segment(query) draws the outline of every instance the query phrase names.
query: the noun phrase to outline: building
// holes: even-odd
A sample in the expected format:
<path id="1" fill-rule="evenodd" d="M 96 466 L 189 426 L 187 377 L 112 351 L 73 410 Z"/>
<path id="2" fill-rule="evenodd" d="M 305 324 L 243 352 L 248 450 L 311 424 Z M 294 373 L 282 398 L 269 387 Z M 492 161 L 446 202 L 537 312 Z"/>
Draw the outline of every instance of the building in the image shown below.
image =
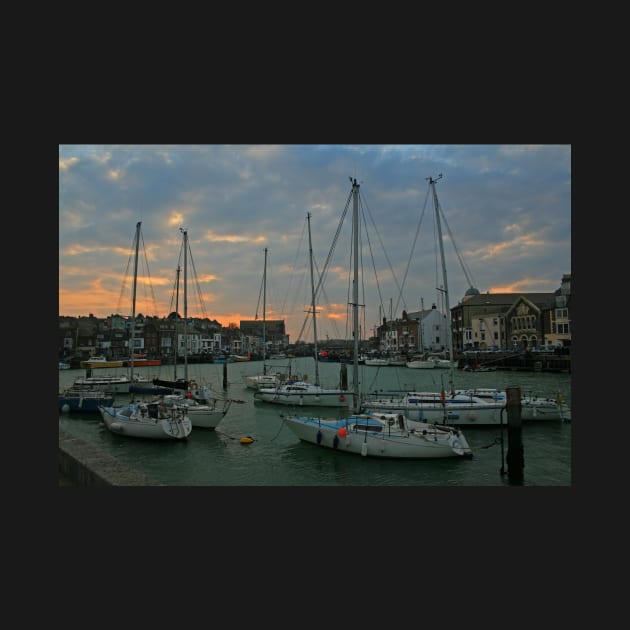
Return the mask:
<path id="1" fill-rule="evenodd" d="M 533 348 L 570 347 L 571 343 L 570 308 L 571 284 L 571 274 L 566 274 L 562 277 L 560 289 L 552 293 L 480 293 L 475 289 L 469 289 L 460 303 L 451 309 L 451 317 L 453 346 L 456 351 L 471 350 L 529 350 Z"/>

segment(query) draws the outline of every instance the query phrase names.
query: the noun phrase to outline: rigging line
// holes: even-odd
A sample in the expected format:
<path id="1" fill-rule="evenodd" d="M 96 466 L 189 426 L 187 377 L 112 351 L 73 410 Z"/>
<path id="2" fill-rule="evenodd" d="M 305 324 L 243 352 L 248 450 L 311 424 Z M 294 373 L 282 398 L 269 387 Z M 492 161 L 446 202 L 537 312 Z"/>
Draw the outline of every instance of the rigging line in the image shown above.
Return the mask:
<path id="1" fill-rule="evenodd" d="M 403 279 L 402 286 L 404 287 L 408 274 L 419 235 L 423 219 L 425 215 L 426 210 L 429 198 L 430 191 L 428 189 L 427 192 L 421 214 L 420 215 L 415 234 L 410 254 L 404 274 Z M 396 312 L 398 308 L 398 302 L 396 306 Z"/>
<path id="2" fill-rule="evenodd" d="M 146 270 L 146 274 L 148 279 L 148 288 L 151 295 L 151 299 L 153 307 L 153 312 L 156 316 L 158 313 L 157 303 L 154 292 L 150 274 L 148 261 L 147 252 L 143 236 L 140 230 L 140 238 L 142 242 L 142 247 L 144 262 Z M 147 288 L 146 284 L 144 286 L 145 296 L 147 292 Z"/>
<path id="3" fill-rule="evenodd" d="M 259 310 L 264 287 L 266 282 L 266 267 L 263 271 L 263 275 L 262 275 L 258 298 L 255 315 L 255 320 L 258 320 L 258 314 Z M 266 253 L 267 249 L 267 248 L 263 249 Z"/>
<path id="4" fill-rule="evenodd" d="M 130 267 L 132 263 L 134 255 L 135 247 L 136 235 L 135 233 L 133 238 L 130 253 L 125 270 L 123 277 L 123 281 L 116 310 L 116 312 L 120 313 L 122 309 L 122 302 L 125 292 L 126 292 L 127 280 L 130 274 Z"/>
<path id="5" fill-rule="evenodd" d="M 441 216 L 446 228 L 458 258 L 464 274 L 468 282 L 470 289 L 476 286 L 472 277 L 472 275 L 467 268 L 461 255 L 454 239 L 449 225 L 447 221 L 440 203 L 438 201 L 438 205 Z"/>
<path id="6" fill-rule="evenodd" d="M 359 196 L 362 208 L 365 207 L 370 218 L 375 232 L 388 265 L 393 279 L 399 291 L 396 310 L 402 299 L 404 305 L 404 300 L 402 297 L 402 293 L 403 289 L 399 283 L 390 260 L 388 256 L 387 251 L 383 243 L 373 217 L 367 203 L 364 194 L 360 191 Z M 367 232 L 367 222 L 364 220 L 366 227 L 366 234 Z"/>
<path id="7" fill-rule="evenodd" d="M 318 281 L 314 293 L 315 299 L 316 301 L 319 296 L 320 291 L 330 267 L 330 264 L 347 212 L 351 202 L 353 193 L 351 190 L 342 213 L 325 262 L 322 272 L 318 274 Z M 310 314 L 306 314 L 298 339 L 300 339 L 303 332 L 310 318 Z"/>
<path id="8" fill-rule="evenodd" d="M 327 257 L 315 291 L 315 296 L 317 297 L 319 293 L 320 287 L 324 281 L 325 278 L 328 273 L 330 267 L 330 263 L 342 228 L 344 220 L 347 214 L 352 198 L 352 190 L 349 194 L 345 207 L 343 211 Z"/>
<path id="9" fill-rule="evenodd" d="M 201 290 L 200 284 L 189 241 L 188 242 L 188 254 L 192 269 L 192 275 L 199 302 L 199 306 L 201 313 L 203 317 L 208 318 L 208 316 L 203 297 Z"/>

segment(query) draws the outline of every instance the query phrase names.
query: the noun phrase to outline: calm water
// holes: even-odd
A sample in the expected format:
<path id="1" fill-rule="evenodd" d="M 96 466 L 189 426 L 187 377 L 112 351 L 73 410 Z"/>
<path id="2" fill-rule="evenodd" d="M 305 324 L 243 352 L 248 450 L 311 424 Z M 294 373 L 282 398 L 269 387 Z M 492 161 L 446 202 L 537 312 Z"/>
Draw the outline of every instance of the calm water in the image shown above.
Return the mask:
<path id="1" fill-rule="evenodd" d="M 262 362 L 228 363 L 228 396 L 245 402 L 234 403 L 215 432 L 196 428 L 185 442 L 165 440 L 141 440 L 113 434 L 104 427 L 98 414 L 59 414 L 59 427 L 95 445 L 105 452 L 163 484 L 178 486 L 497 486 L 510 485 L 507 474 L 501 475 L 502 460 L 499 428 L 462 428 L 475 455 L 470 459 L 404 461 L 372 459 L 322 448 L 299 441 L 283 423 L 283 415 L 291 412 L 292 408 L 253 401 L 253 391 L 244 386 L 243 375 L 260 373 Z M 522 431 L 524 463 L 522 486 L 570 486 L 572 465 L 572 424 L 558 421 L 542 424 L 524 424 Z M 571 401 L 571 374 L 496 371 L 487 373 L 464 373 L 455 371 L 456 388 L 519 386 L 524 394 L 530 392 L 554 398 L 560 391 L 565 402 Z M 360 366 L 360 380 L 364 389 L 403 389 L 438 390 L 448 381 L 448 369 L 414 370 L 403 368 Z M 224 365 L 189 365 L 189 377 L 212 385 L 218 392 L 222 391 Z M 320 379 L 323 385 L 337 385 L 341 364 L 319 363 Z M 306 373 L 314 381 L 314 362 L 312 358 L 293 359 L 293 372 Z M 141 368 L 140 373 L 150 377 L 173 378 L 173 365 L 159 368 Z M 59 390 L 72 384 L 75 377 L 84 374 L 84 370 L 59 371 Z M 302 408 L 315 416 L 335 416 L 339 410 L 321 408 Z M 255 442 L 243 446 L 238 439 L 250 435 Z M 507 431 L 504 431 L 503 458 L 508 454 Z M 118 395 L 115 404 L 124 404 L 130 396 Z M 104 368 L 98 374 L 117 373 Z M 286 361 L 277 361 L 278 369 L 286 365 Z M 348 377 L 351 381 L 352 366 L 348 366 Z"/>

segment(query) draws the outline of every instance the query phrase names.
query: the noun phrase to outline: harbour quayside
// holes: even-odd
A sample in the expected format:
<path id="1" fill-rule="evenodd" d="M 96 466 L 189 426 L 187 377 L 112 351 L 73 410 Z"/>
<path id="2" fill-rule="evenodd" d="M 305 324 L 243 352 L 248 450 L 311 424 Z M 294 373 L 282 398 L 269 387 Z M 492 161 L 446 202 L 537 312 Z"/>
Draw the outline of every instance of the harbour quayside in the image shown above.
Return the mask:
<path id="1" fill-rule="evenodd" d="M 353 413 L 347 417 L 325 418 L 306 415 L 287 415 L 283 421 L 300 440 L 319 446 L 364 457 L 406 459 L 419 459 L 472 457 L 472 450 L 462 432 L 457 427 L 419 422 L 410 423 L 402 414 L 361 413 L 359 409 L 360 396 L 358 370 L 359 356 L 359 185 L 355 178 L 352 182 L 351 196 L 353 207 L 353 263 L 352 327 L 354 343 L 353 356 Z"/>

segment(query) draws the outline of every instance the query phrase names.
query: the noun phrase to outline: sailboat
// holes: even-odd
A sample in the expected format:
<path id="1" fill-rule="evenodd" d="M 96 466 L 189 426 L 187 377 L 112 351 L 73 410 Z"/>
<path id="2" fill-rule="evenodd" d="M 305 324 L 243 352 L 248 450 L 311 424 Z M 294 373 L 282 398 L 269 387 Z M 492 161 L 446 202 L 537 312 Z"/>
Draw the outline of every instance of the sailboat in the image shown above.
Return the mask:
<path id="1" fill-rule="evenodd" d="M 472 457 L 472 451 L 464 435 L 458 428 L 445 425 L 409 421 L 403 414 L 381 413 L 361 413 L 358 371 L 359 355 L 359 277 L 358 273 L 359 255 L 359 226 L 358 207 L 359 185 L 355 178 L 352 182 L 353 212 L 353 277 L 353 336 L 354 340 L 353 359 L 353 413 L 347 417 L 327 418 L 293 415 L 285 416 L 284 421 L 292 432 L 301 440 L 322 447 L 367 457 L 405 459 L 418 459 L 464 457 Z"/>
<path id="2" fill-rule="evenodd" d="M 132 403 L 119 407 L 99 405 L 98 409 L 105 425 L 111 432 L 137 438 L 170 439 L 185 439 L 190 433 L 192 429 L 191 421 L 184 411 L 176 409 L 166 410 L 158 404 Z M 133 360 L 136 318 L 136 295 L 138 252 L 141 235 L 141 222 L 136 223 L 132 305 L 131 336 L 130 350 L 131 358 L 131 370 L 133 370 Z"/>
<path id="3" fill-rule="evenodd" d="M 315 370 L 315 382 L 311 383 L 304 380 L 300 380 L 284 382 L 272 387 L 259 387 L 254 394 L 254 400 L 259 401 L 285 405 L 331 407 L 350 407 L 351 392 L 340 387 L 334 388 L 323 387 L 319 380 L 319 368 L 317 338 L 316 298 L 314 278 L 312 244 L 310 220 L 311 216 L 309 212 L 307 216 L 309 243 L 309 251 L 311 286 L 311 310 L 313 327 Z"/>
<path id="4" fill-rule="evenodd" d="M 188 254 L 189 250 L 188 237 L 188 230 L 180 228 L 182 235 L 183 264 L 184 278 L 183 286 L 184 308 L 184 379 L 177 379 L 177 353 L 175 357 L 175 380 L 169 382 L 154 379 L 154 385 L 162 387 L 172 387 L 174 391 L 164 394 L 160 398 L 161 404 L 170 409 L 183 410 L 189 417 L 193 427 L 215 429 L 229 410 L 232 402 L 231 398 L 217 397 L 211 387 L 198 385 L 195 380 L 188 379 L 188 334 L 187 330 L 188 322 Z"/>
<path id="5" fill-rule="evenodd" d="M 248 388 L 256 390 L 262 387 L 275 387 L 291 380 L 291 373 L 290 364 L 287 372 L 277 371 L 272 373 L 267 371 L 269 367 L 266 362 L 267 358 L 266 337 L 266 292 L 267 270 L 267 248 L 264 249 L 263 288 L 262 329 L 263 372 L 259 374 L 244 376 L 245 383 Z"/>

